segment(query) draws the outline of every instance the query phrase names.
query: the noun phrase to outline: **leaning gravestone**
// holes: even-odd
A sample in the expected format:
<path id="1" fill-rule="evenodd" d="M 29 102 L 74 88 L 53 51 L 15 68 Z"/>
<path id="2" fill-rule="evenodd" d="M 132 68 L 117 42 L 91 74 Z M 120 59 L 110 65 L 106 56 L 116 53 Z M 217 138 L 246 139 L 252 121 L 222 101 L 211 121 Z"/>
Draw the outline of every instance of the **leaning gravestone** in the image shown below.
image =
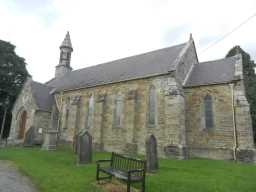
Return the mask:
<path id="1" fill-rule="evenodd" d="M 82 132 L 81 132 L 78 137 L 78 143 L 77 147 L 78 155 L 78 164 L 84 164 L 91 163 L 92 161 L 92 136 L 86 131 Z"/>
<path id="2" fill-rule="evenodd" d="M 147 167 L 147 171 L 150 172 L 155 172 L 159 167 L 157 151 L 157 143 L 156 138 L 152 135 L 147 139 L 146 144 L 146 153 Z"/>
<path id="3" fill-rule="evenodd" d="M 34 144 L 34 138 L 35 134 L 34 133 L 35 129 L 33 126 L 31 127 L 27 130 L 25 134 L 23 146 L 26 147 L 32 147 Z"/>

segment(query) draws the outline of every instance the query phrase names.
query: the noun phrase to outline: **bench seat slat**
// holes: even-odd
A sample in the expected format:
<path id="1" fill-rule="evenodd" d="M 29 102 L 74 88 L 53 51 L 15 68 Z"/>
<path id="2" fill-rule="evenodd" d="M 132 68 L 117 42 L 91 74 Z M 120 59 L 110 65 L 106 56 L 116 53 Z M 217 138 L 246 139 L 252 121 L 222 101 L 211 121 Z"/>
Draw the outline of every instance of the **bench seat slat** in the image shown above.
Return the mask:
<path id="1" fill-rule="evenodd" d="M 110 167 L 105 168 L 107 167 L 103 168 L 100 168 L 101 171 L 105 173 L 109 174 L 115 177 L 123 180 L 127 180 L 128 178 L 128 173 L 123 171 L 117 170 Z M 131 179 L 133 181 L 138 181 L 142 179 L 142 176 L 133 176 L 132 174 Z"/>

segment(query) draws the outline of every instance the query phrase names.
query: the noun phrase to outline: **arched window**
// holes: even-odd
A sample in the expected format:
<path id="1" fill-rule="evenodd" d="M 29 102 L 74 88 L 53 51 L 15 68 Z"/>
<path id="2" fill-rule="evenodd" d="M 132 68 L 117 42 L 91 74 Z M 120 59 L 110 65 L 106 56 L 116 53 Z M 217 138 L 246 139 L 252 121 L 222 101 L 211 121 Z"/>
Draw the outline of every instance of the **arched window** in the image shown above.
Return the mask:
<path id="1" fill-rule="evenodd" d="M 123 104 L 123 100 L 121 95 L 117 95 L 119 96 L 116 96 L 115 101 L 115 105 L 113 119 L 113 126 L 116 127 L 121 127 L 122 125 L 122 120 Z"/>
<path id="2" fill-rule="evenodd" d="M 68 97 L 65 103 L 64 108 L 64 123 L 63 128 L 66 129 L 68 128 L 69 114 L 70 102 L 70 98 Z"/>
<path id="3" fill-rule="evenodd" d="M 204 111 L 205 123 L 205 127 L 206 129 L 213 128 L 214 126 L 213 114 L 212 97 L 209 95 L 208 95 L 204 97 Z"/>
<path id="4" fill-rule="evenodd" d="M 155 126 L 156 122 L 156 96 L 155 87 L 153 86 L 151 86 L 149 90 L 148 101 L 148 116 L 147 121 L 148 119 L 148 125 L 151 126 Z"/>
<path id="5" fill-rule="evenodd" d="M 87 110 L 86 123 L 86 128 L 89 129 L 91 127 L 93 118 L 94 106 L 94 97 L 92 96 L 89 98 Z"/>

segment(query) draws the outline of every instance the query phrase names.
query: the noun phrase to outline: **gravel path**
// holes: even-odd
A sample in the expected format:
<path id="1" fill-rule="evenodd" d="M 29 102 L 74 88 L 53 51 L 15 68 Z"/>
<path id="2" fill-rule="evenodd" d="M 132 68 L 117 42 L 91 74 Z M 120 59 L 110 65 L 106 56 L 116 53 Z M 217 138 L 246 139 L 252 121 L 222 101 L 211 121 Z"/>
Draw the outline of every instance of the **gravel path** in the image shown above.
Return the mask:
<path id="1" fill-rule="evenodd" d="M 28 177 L 24 176 L 20 173 L 19 173 L 15 167 L 11 162 L 5 161 L 0 161 L 0 192 L 37 192 L 37 191 L 31 182 Z"/>

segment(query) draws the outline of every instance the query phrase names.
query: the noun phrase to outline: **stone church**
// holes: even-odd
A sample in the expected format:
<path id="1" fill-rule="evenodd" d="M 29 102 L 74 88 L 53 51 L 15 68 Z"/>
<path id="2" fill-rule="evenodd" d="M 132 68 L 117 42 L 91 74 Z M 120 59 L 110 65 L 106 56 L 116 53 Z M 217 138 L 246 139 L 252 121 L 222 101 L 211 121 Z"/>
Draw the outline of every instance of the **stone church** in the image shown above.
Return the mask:
<path id="1" fill-rule="evenodd" d="M 55 69 L 55 77 L 44 84 L 28 79 L 16 101 L 12 113 L 12 122 L 9 140 L 15 143 L 22 143 L 27 132 L 32 129 L 34 144 L 42 144 L 50 139 L 46 134 L 52 133 L 51 137 L 56 137 L 59 143 L 73 143 L 78 133 L 86 130 L 92 135 L 94 151 L 113 151 L 122 153 L 145 154 L 145 145 L 147 138 L 153 135 L 157 142 L 157 149 L 160 157 L 182 159 L 187 158 L 236 159 L 248 161 L 253 161 L 255 153 L 249 105 L 245 96 L 242 67 L 242 56 L 238 55 L 228 58 L 199 63 L 192 35 L 185 43 L 129 57 L 77 70 L 72 70 L 71 63 L 71 55 L 73 51 L 69 33 L 68 32 L 60 48 L 60 60 Z"/>

